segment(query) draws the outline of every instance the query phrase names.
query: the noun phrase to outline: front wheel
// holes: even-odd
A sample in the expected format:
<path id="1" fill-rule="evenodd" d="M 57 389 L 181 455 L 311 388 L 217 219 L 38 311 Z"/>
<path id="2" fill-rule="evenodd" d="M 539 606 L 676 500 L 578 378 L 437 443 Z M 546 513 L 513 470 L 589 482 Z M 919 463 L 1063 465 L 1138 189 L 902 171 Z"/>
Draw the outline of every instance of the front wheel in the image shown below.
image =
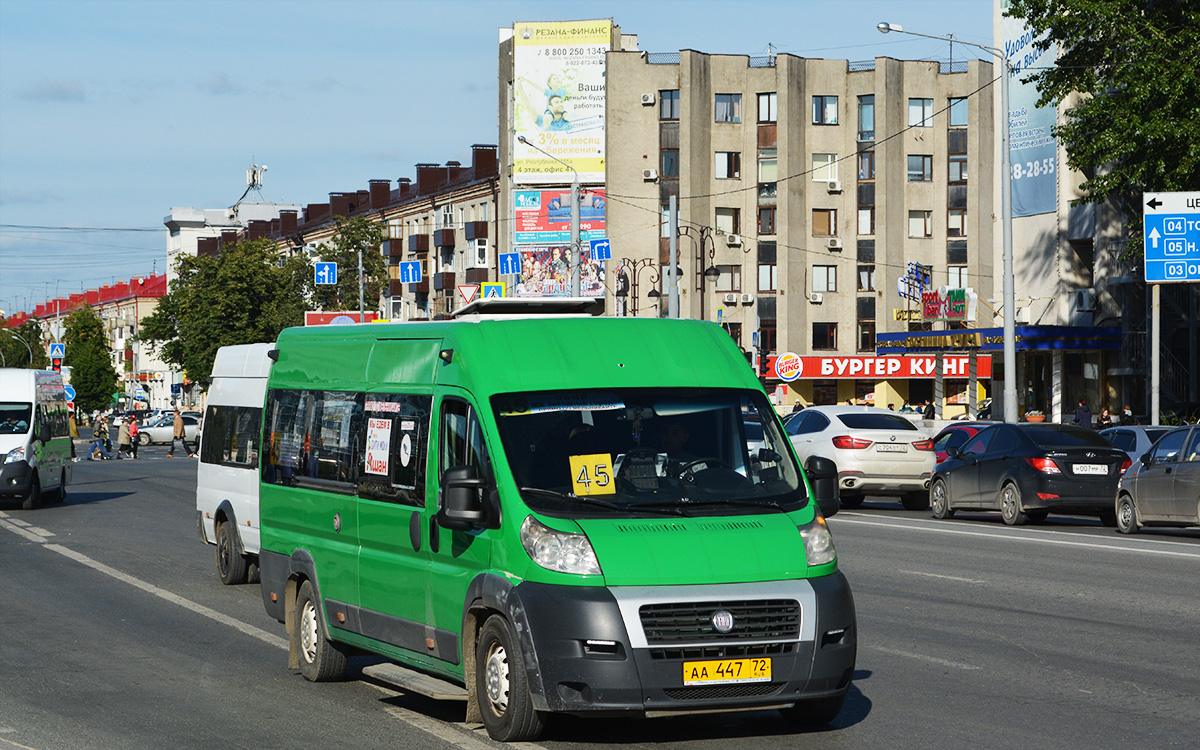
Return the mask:
<path id="1" fill-rule="evenodd" d="M 947 485 L 943 480 L 939 479 L 932 484 L 930 495 L 930 506 L 934 517 L 938 519 L 946 519 L 950 518 L 954 515 L 955 511 L 951 506 Z"/>
<path id="2" fill-rule="evenodd" d="M 1116 527 L 1119 532 L 1125 534 L 1132 534 L 1137 533 L 1139 529 L 1136 517 L 1136 509 L 1131 496 L 1123 494 L 1118 499 L 1116 503 Z"/>
<path id="3" fill-rule="evenodd" d="M 503 742 L 530 741 L 537 739 L 545 727 L 544 717 L 533 708 L 520 646 L 507 620 L 495 614 L 484 623 L 477 644 L 475 689 L 484 724 L 491 738 Z"/>
<path id="4" fill-rule="evenodd" d="M 228 522 L 221 522 L 217 525 L 216 534 L 216 541 L 215 562 L 220 579 L 224 585 L 237 585 L 247 582 L 247 560 L 240 554 L 236 534 Z"/>
<path id="5" fill-rule="evenodd" d="M 1019 489 L 1015 484 L 1010 482 L 1004 486 L 1001 492 L 1001 512 L 1004 523 L 1011 526 L 1019 526 L 1026 524 L 1027 516 L 1022 507 L 1021 494 Z"/>
<path id="6" fill-rule="evenodd" d="M 30 491 L 22 503 L 22 510 L 31 510 L 40 505 L 42 493 L 39 479 L 36 473 L 33 475 L 31 483 Z"/>
<path id="7" fill-rule="evenodd" d="M 794 707 L 782 710 L 781 714 L 790 721 L 796 724 L 804 726 L 817 726 L 831 723 L 841 711 L 846 697 L 843 693 L 841 696 L 823 698 L 797 702 Z"/>
<path id="8" fill-rule="evenodd" d="M 322 615 L 310 581 L 306 580 L 302 584 L 296 601 L 295 626 L 298 630 L 296 638 L 299 654 L 300 673 L 308 680 L 315 682 L 336 680 L 341 678 L 345 671 L 347 660 L 345 652 L 328 640 Z"/>
<path id="9" fill-rule="evenodd" d="M 151 440 L 149 434 L 143 432 L 138 435 L 138 442 L 140 446 L 148 446 L 151 444 Z"/>
<path id="10" fill-rule="evenodd" d="M 864 498 L 862 495 L 852 494 L 841 494 L 840 499 L 840 507 L 847 509 L 856 509 L 862 506 Z"/>

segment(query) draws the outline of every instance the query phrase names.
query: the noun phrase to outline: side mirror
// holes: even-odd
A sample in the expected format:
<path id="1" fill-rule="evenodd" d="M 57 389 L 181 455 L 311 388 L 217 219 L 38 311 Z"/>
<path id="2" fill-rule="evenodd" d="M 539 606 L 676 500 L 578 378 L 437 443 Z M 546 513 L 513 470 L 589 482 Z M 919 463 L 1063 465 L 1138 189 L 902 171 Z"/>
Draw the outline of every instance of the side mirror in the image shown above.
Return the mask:
<path id="1" fill-rule="evenodd" d="M 447 468 L 441 478 L 441 506 L 437 514 L 437 523 L 444 528 L 459 531 L 465 531 L 485 525 L 487 515 L 484 503 L 484 493 L 487 487 L 487 481 L 480 476 L 478 467 L 465 465 Z"/>
<path id="2" fill-rule="evenodd" d="M 44 444 L 48 443 L 53 438 L 49 424 L 43 422 L 40 426 L 38 433 L 38 439 Z"/>
<path id="3" fill-rule="evenodd" d="M 1146 452 L 1139 459 L 1142 465 L 1146 466 L 1150 466 L 1153 462 L 1152 455 L 1150 452 Z"/>
<path id="4" fill-rule="evenodd" d="M 953 458 L 959 458 L 961 454 L 959 446 L 947 446 L 946 451 L 948 457 Z"/>
<path id="5" fill-rule="evenodd" d="M 815 501 L 826 516 L 834 514 L 840 504 L 837 467 L 833 460 L 822 456 L 814 455 L 805 460 L 804 468 L 813 492 Z M 833 509 L 827 514 L 824 509 Z"/>

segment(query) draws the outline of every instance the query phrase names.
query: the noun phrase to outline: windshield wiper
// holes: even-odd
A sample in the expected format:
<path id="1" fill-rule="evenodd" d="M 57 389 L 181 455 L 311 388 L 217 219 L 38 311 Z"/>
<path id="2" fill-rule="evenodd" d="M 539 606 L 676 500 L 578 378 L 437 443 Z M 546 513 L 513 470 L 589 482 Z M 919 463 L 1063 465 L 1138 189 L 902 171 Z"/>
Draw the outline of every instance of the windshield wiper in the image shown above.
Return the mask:
<path id="1" fill-rule="evenodd" d="M 693 514 L 688 512 L 685 508 L 670 502 L 654 502 L 650 503 L 631 503 L 626 508 L 631 512 L 636 512 L 644 510 L 686 517 L 693 517 Z M 686 498 L 681 498 L 681 502 L 687 502 Z"/>
<path id="2" fill-rule="evenodd" d="M 728 498 L 724 499 L 708 499 L 691 501 L 690 505 L 727 505 L 739 507 L 756 508 L 760 508 L 769 507 L 784 512 L 782 506 L 778 501 L 772 500 L 755 501 L 749 500 L 731 499 Z"/>
<path id="3" fill-rule="evenodd" d="M 557 491 L 534 487 L 521 486 L 517 489 L 523 493 L 527 493 L 536 494 L 572 503 L 578 502 L 617 511 L 626 510 L 626 507 L 611 502 L 588 496 L 581 496 L 570 493 L 565 493 Z"/>

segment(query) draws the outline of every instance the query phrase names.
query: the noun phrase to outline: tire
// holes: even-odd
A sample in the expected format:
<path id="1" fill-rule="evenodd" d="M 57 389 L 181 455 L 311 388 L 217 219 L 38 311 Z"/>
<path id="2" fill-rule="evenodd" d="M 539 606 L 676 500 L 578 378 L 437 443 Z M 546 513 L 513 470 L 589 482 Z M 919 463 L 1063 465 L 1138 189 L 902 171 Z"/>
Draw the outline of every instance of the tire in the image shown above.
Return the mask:
<path id="1" fill-rule="evenodd" d="M 863 495 L 852 494 L 842 494 L 840 497 L 840 507 L 847 509 L 856 509 L 862 506 L 864 499 Z"/>
<path id="2" fill-rule="evenodd" d="M 781 714 L 792 723 L 804 726 L 816 726 L 829 724 L 835 719 L 842 709 L 846 695 L 843 694 L 839 696 L 797 702 L 794 707 L 782 710 Z"/>
<path id="3" fill-rule="evenodd" d="M 148 434 L 143 432 L 138 434 L 138 444 L 141 446 L 147 446 L 151 445 L 151 440 Z"/>
<path id="4" fill-rule="evenodd" d="M 930 506 L 934 518 L 941 519 L 947 519 L 953 517 L 955 510 L 951 507 L 951 503 L 948 488 L 943 480 L 939 479 L 934 481 L 930 491 Z"/>
<path id="5" fill-rule="evenodd" d="M 1121 494 L 1116 501 L 1115 513 L 1116 527 L 1118 531 L 1123 534 L 1133 534 L 1138 532 L 1139 528 L 1137 523 L 1136 508 L 1131 496 L 1126 494 Z"/>
<path id="6" fill-rule="evenodd" d="M 475 686 L 477 700 L 485 727 L 492 739 L 503 742 L 532 741 L 539 737 L 545 726 L 545 717 L 533 708 L 520 646 L 509 623 L 502 616 L 494 615 L 485 622 L 477 642 Z"/>
<path id="7" fill-rule="evenodd" d="M 215 537 L 216 541 L 215 561 L 218 574 L 223 584 L 228 585 L 237 585 L 247 582 L 247 562 L 244 556 L 240 554 L 237 536 L 230 523 L 221 521 L 217 526 Z"/>
<path id="8" fill-rule="evenodd" d="M 316 600 L 311 582 L 306 579 L 300 587 L 296 603 L 295 622 L 297 630 L 296 640 L 300 670 L 305 679 L 315 682 L 340 680 L 345 672 L 347 661 L 346 653 L 328 639 L 320 606 Z"/>
<path id="9" fill-rule="evenodd" d="M 1110 528 L 1117 528 L 1118 524 L 1117 516 L 1115 510 L 1109 510 L 1099 513 L 1099 519 L 1103 525 Z"/>
<path id="10" fill-rule="evenodd" d="M 67 494 L 66 475 L 65 469 L 60 469 L 60 479 L 59 484 L 56 490 L 50 491 L 43 494 L 48 503 L 53 504 L 58 504 L 64 502 Z"/>
<path id="11" fill-rule="evenodd" d="M 39 477 L 35 472 L 32 479 L 30 491 L 22 503 L 22 510 L 31 510 L 37 507 L 41 504 L 41 499 L 42 495 Z"/>
<path id="12" fill-rule="evenodd" d="M 928 509 L 930 505 L 930 501 L 929 494 L 925 492 L 916 492 L 905 495 L 901 498 L 901 505 L 907 510 L 911 510 L 915 511 Z"/>
<path id="13" fill-rule="evenodd" d="M 251 584 L 256 584 L 260 583 L 260 568 L 257 556 L 254 556 L 247 561 L 247 582 Z"/>
<path id="14" fill-rule="evenodd" d="M 1015 483 L 1010 482 L 1005 484 L 1001 491 L 1000 500 L 1001 512 L 1004 523 L 1011 526 L 1017 526 L 1024 525 L 1028 518 L 1022 507 L 1020 490 Z"/>

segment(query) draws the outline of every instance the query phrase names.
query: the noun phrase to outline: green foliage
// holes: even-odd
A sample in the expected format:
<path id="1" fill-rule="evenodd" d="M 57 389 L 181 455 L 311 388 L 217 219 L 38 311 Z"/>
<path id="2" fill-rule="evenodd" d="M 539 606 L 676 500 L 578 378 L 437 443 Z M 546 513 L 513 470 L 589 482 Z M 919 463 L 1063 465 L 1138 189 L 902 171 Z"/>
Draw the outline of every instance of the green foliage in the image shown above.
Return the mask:
<path id="1" fill-rule="evenodd" d="M 0 328 L 5 328 L 0 333 L 0 353 L 3 357 L 4 366 L 18 368 L 48 369 L 51 363 L 42 343 L 42 332 L 39 324 L 31 319 L 13 328 L 7 328 L 0 318 Z"/>
<path id="2" fill-rule="evenodd" d="M 1042 49 L 1055 42 L 1063 51 L 1056 67 L 1034 72 L 1029 78 L 1037 83 L 1044 104 L 1062 102 L 1076 92 L 1083 95 L 1054 132 L 1068 150 L 1068 165 L 1086 175 L 1080 203 L 1097 202 L 1112 198 L 1122 201 L 1129 217 L 1126 226 L 1132 240 L 1141 238 L 1141 192 L 1196 190 L 1200 182 L 1200 69 L 1195 52 L 1200 48 L 1200 4 L 1187 0 L 1014 0 L 1007 15 L 1025 19 L 1035 37 L 1048 31 Z"/>
<path id="3" fill-rule="evenodd" d="M 378 250 L 383 238 L 382 226 L 361 216 L 348 219 L 336 218 L 336 234 L 329 245 L 322 248 L 320 252 L 322 261 L 338 263 L 338 283 L 334 285 L 315 285 L 314 299 L 321 309 L 355 311 L 359 310 L 358 263 L 358 252 L 362 250 L 364 285 L 364 309 L 369 310 L 377 309 L 380 296 L 387 281 L 387 269 L 385 260 Z"/>
<path id="4" fill-rule="evenodd" d="M 65 320 L 64 342 L 66 346 L 66 355 L 63 365 L 71 367 L 71 384 L 76 389 L 75 407 L 83 413 L 106 408 L 111 404 L 112 394 L 117 391 L 117 374 L 112 365 L 103 322 L 90 306 L 81 306 L 72 311 Z"/>
<path id="5" fill-rule="evenodd" d="M 178 278 L 150 316 L 142 321 L 139 338 L 154 345 L 164 361 L 180 366 L 190 380 L 203 381 L 210 376 L 217 351 L 221 346 L 274 341 L 283 328 L 303 324 L 303 314 L 311 293 L 312 265 L 302 257 L 281 258 L 274 244 L 266 240 L 243 241 L 226 248 L 217 256 L 182 256 L 177 265 Z"/>

